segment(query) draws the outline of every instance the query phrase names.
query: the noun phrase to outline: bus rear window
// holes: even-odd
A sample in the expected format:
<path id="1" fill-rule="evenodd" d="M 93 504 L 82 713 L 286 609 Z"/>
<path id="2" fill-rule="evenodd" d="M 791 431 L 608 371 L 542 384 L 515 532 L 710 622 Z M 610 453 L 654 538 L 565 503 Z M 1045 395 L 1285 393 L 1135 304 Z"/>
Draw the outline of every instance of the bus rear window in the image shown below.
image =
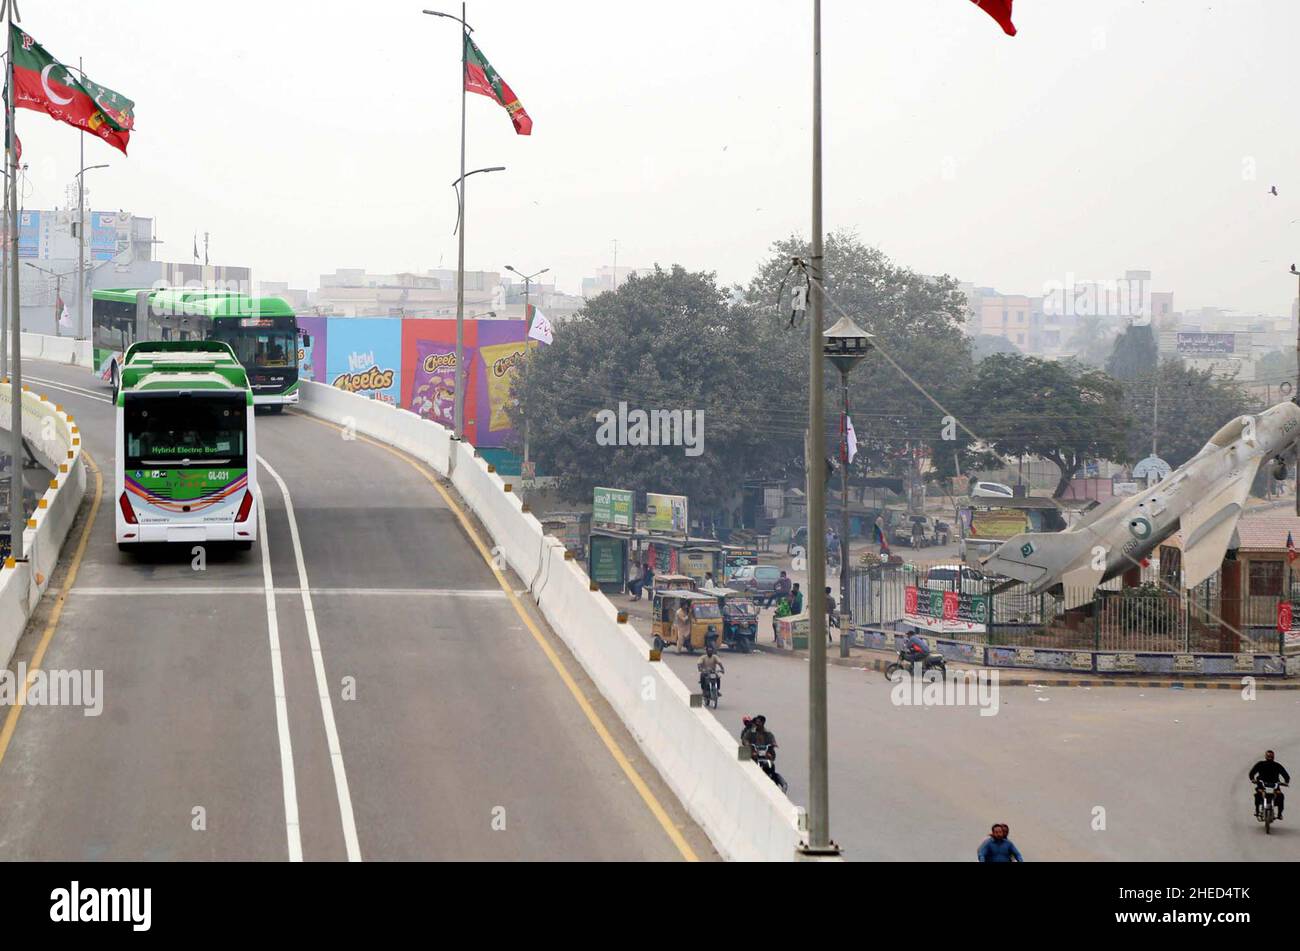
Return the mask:
<path id="1" fill-rule="evenodd" d="M 246 454 L 246 410 L 244 393 L 184 395 L 168 393 L 164 394 L 125 394 L 124 403 L 125 467 L 130 468 L 152 468 L 218 464 L 244 467 Z"/>

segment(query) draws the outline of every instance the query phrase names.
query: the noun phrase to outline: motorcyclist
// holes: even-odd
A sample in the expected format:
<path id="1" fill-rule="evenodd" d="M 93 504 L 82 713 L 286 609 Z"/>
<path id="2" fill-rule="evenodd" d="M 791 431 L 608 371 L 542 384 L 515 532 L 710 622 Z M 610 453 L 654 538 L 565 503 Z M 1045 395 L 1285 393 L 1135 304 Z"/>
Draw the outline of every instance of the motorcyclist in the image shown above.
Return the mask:
<path id="1" fill-rule="evenodd" d="M 720 675 L 725 673 L 725 669 L 713 646 L 707 646 L 705 656 L 701 658 L 697 665 L 702 693 L 707 693 L 705 686 L 706 677 L 710 675 L 715 674 L 719 676 L 719 686 L 718 693 L 720 697 Z"/>
<path id="2" fill-rule="evenodd" d="M 919 663 L 923 664 L 930 654 L 930 649 L 928 643 L 921 635 L 918 628 L 912 627 L 909 632 L 903 644 L 902 653 L 905 660 L 908 664 Z"/>
<path id="3" fill-rule="evenodd" d="M 759 764 L 775 783 L 784 790 L 788 787 L 786 781 L 775 769 L 777 743 L 774 734 L 767 730 L 765 716 L 757 715 L 751 719 L 747 719 L 741 735 L 741 744 L 748 746 L 752 760 Z M 761 757 L 756 747 L 766 747 L 765 752 Z"/>
<path id="4" fill-rule="evenodd" d="M 1266 750 L 1264 759 L 1254 764 L 1249 773 L 1249 779 L 1256 783 L 1254 796 L 1256 818 L 1262 817 L 1263 796 L 1260 784 L 1289 784 L 1290 778 L 1285 768 L 1275 761 L 1274 751 Z M 1274 797 L 1277 820 L 1281 821 L 1284 807 L 1284 795 L 1279 787 Z"/>

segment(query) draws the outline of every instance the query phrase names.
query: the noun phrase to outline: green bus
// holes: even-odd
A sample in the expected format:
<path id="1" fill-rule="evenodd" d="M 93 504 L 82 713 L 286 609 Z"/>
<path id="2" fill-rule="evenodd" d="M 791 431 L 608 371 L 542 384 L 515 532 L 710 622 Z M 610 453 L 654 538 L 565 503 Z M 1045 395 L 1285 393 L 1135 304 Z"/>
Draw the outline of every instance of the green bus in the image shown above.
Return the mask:
<path id="1" fill-rule="evenodd" d="M 299 368 L 300 348 L 296 315 L 287 303 L 275 297 L 254 297 L 229 291 L 174 288 L 121 289 L 94 290 L 92 313 L 93 371 L 117 393 L 125 351 L 135 342 L 163 342 L 213 339 L 228 343 L 246 371 L 256 406 L 269 406 L 274 413 L 299 400 Z"/>
<path id="2" fill-rule="evenodd" d="M 115 532 L 119 548 L 128 551 L 149 543 L 229 543 L 248 550 L 258 537 L 254 398 L 246 373 L 228 344 L 210 340 L 138 342 L 128 347 L 118 371 L 120 375 L 115 401 L 115 487 L 116 491 Z"/>

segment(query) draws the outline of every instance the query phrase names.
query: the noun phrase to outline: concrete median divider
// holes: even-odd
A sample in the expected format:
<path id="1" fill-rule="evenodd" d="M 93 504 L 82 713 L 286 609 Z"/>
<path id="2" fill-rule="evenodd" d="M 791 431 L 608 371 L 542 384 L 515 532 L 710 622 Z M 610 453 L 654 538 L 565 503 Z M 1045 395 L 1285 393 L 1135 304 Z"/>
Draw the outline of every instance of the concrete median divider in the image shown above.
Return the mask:
<path id="1" fill-rule="evenodd" d="M 53 362 L 90 368 L 92 351 L 90 341 L 73 338 L 23 332 L 21 336 L 22 357 L 47 360 Z"/>
<path id="2" fill-rule="evenodd" d="M 690 690 L 666 664 L 649 661 L 649 647 L 629 624 L 619 624 L 617 608 L 601 593 L 590 591 L 588 576 L 556 540 L 545 535 L 537 518 L 523 510 L 519 496 L 465 443 L 452 440 L 446 428 L 407 411 L 319 383 L 303 383 L 301 409 L 353 431 L 401 449 L 424 462 L 451 482 L 491 537 L 492 553 L 528 584 L 543 615 L 573 653 L 666 782 L 726 860 L 793 861 L 801 838 L 802 814 L 753 763 L 738 758 L 738 740 L 704 709 L 690 707 Z"/>
<path id="3" fill-rule="evenodd" d="M 7 560 L 0 570 L 0 662 L 8 663 L 30 616 L 48 585 L 57 565 L 59 555 L 85 493 L 87 477 L 83 459 L 80 434 L 74 420 L 55 402 L 24 386 L 22 422 L 23 435 L 34 456 L 52 473 L 49 485 L 38 499 L 37 506 L 23 530 L 24 561 Z M 0 424 L 7 429 L 11 415 L 11 388 L 7 382 L 0 383 Z"/>

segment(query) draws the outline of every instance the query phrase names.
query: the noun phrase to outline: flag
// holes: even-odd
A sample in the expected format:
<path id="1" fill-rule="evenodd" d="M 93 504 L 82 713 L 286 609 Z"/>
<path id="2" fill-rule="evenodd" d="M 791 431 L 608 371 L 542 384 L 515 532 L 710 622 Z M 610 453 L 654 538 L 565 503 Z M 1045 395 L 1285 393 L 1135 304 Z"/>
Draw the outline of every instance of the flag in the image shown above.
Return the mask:
<path id="1" fill-rule="evenodd" d="M 538 340 L 549 345 L 553 343 L 553 332 L 549 321 L 539 309 L 532 307 L 534 316 L 528 332 L 528 338 Z"/>
<path id="2" fill-rule="evenodd" d="M 846 416 L 846 428 L 847 458 L 850 465 L 857 453 L 857 443 L 855 431 L 850 417 Z"/>
<path id="3" fill-rule="evenodd" d="M 971 0 L 978 6 L 991 16 L 1009 36 L 1015 36 L 1017 31 L 1011 20 L 1013 0 Z"/>
<path id="4" fill-rule="evenodd" d="M 9 48 L 13 57 L 15 97 L 13 106 L 45 113 L 55 119 L 96 135 L 125 154 L 134 122 L 132 101 L 111 90 L 92 82 L 83 73 L 79 79 L 65 66 L 53 57 L 28 34 L 11 24 Z"/>
<path id="5" fill-rule="evenodd" d="M 1300 556 L 1300 552 L 1297 552 L 1293 538 L 1292 533 L 1288 530 L 1287 543 L 1287 548 L 1288 562 L 1290 563 L 1295 561 L 1298 556 Z"/>
<path id="6" fill-rule="evenodd" d="M 61 292 L 56 292 L 56 299 L 55 308 L 58 315 L 58 322 L 60 326 L 67 328 L 72 328 L 72 323 L 71 318 L 65 302 L 61 296 Z"/>
<path id="7" fill-rule="evenodd" d="M 199 256 L 199 252 L 197 246 L 197 233 L 194 237 L 193 250 L 193 257 L 195 262 L 197 263 Z"/>
<path id="8" fill-rule="evenodd" d="M 465 65 L 464 88 L 468 91 L 478 93 L 494 100 L 507 110 L 518 135 L 531 135 L 532 121 L 514 93 L 486 59 L 466 32 L 464 39 L 465 45 Z"/>

